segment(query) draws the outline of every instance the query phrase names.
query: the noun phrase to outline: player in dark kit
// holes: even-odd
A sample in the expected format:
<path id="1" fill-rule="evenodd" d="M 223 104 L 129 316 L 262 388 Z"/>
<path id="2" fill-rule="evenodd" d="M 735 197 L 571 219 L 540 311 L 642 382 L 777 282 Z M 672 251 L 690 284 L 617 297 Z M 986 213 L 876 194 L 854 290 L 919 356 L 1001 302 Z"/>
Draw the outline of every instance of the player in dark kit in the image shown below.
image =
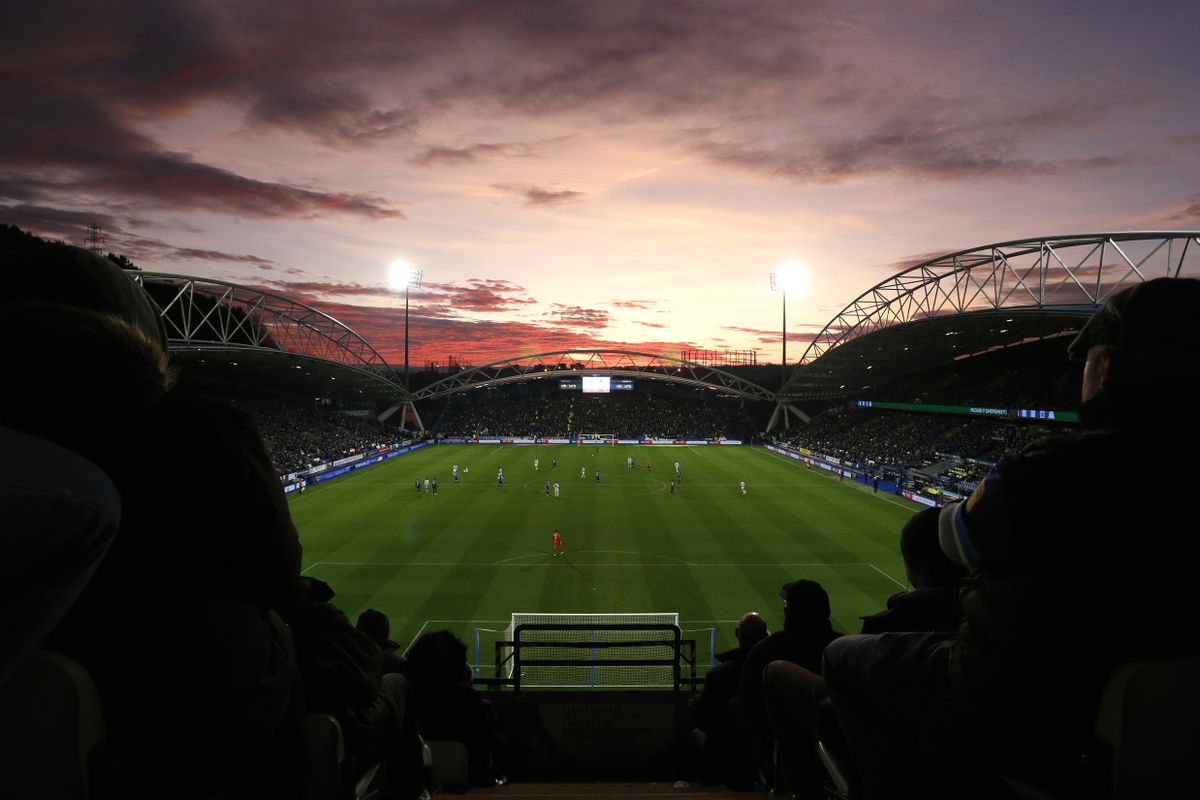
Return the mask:
<path id="1" fill-rule="evenodd" d="M 432 493 L 436 496 L 438 491 L 438 485 L 437 480 L 435 477 L 431 482 Z"/>
<path id="2" fill-rule="evenodd" d="M 671 481 L 669 485 L 670 494 L 673 495 L 675 494 L 675 482 Z"/>
<path id="3" fill-rule="evenodd" d="M 421 482 L 418 478 L 415 482 L 417 496 L 421 496 Z"/>
<path id="4" fill-rule="evenodd" d="M 552 469 L 556 470 L 557 468 L 557 459 L 555 458 L 556 459 L 552 459 Z"/>
<path id="5" fill-rule="evenodd" d="M 561 540 L 561 536 L 558 530 L 555 530 L 552 535 L 553 555 L 556 557 L 562 553 Z"/>
<path id="6" fill-rule="evenodd" d="M 550 482 L 547 480 L 545 483 L 545 492 L 548 497 L 550 494 Z"/>
<path id="7" fill-rule="evenodd" d="M 595 470 L 595 483 L 600 483 L 601 477 L 599 470 Z"/>

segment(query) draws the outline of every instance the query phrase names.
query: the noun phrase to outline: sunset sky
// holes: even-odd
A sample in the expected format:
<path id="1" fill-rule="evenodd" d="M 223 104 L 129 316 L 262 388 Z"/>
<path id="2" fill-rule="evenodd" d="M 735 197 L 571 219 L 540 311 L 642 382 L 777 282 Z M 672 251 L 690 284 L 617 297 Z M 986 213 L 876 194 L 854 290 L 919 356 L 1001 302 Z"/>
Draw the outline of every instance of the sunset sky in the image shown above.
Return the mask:
<path id="1" fill-rule="evenodd" d="M 388 266 L 399 258 L 424 270 L 424 286 L 412 293 L 412 361 L 457 359 L 478 364 L 525 352 L 605 346 L 677 355 L 682 347 L 758 349 L 760 362 L 779 359 L 780 297 L 769 290 L 768 273 L 793 260 L 807 273 L 806 285 L 788 296 L 789 359 L 851 299 L 919 258 L 1006 239 L 1098 230 L 1200 230 L 1200 2 L 880 0 L 674 2 L 670 0 L 331 2 L 51 2 L 7 3 L 0 36 L 0 221 L 82 245 L 89 222 L 103 225 L 108 247 L 147 268 L 263 286 L 309 303 L 348 323 L 397 364 L 403 352 L 403 297 L 387 286 Z"/>

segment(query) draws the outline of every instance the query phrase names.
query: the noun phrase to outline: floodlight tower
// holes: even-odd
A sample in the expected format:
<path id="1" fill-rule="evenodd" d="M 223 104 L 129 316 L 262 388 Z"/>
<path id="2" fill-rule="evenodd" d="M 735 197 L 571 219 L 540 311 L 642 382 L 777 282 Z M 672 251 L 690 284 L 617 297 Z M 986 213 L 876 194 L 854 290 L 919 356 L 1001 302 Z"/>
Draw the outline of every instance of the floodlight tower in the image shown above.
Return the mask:
<path id="1" fill-rule="evenodd" d="M 786 352 L 786 300 L 788 290 L 797 291 L 802 289 L 805 275 L 803 270 L 795 261 L 789 261 L 782 265 L 779 271 L 769 273 L 770 284 L 771 290 L 780 292 L 782 297 L 782 326 L 781 333 L 782 345 L 781 368 L 781 393 L 788 380 L 788 366 Z M 784 428 L 788 427 L 787 413 L 790 408 L 779 404 L 769 423 L 768 430 L 772 430 L 781 412 L 783 418 Z"/>
<path id="2" fill-rule="evenodd" d="M 771 290 L 780 292 L 782 297 L 782 327 L 781 331 L 782 347 L 782 355 L 781 359 L 782 377 L 781 389 L 787 378 L 786 335 L 786 297 L 789 290 L 799 288 L 801 276 L 800 268 L 795 262 L 789 261 L 783 265 L 779 271 L 769 273 L 770 284 Z"/>
<path id="3" fill-rule="evenodd" d="M 410 390 L 409 373 L 409 293 L 411 289 L 420 288 L 423 278 L 423 271 L 402 260 L 397 260 L 391 264 L 389 272 L 389 282 L 395 290 L 403 287 L 405 293 L 404 384 L 406 391 Z"/>

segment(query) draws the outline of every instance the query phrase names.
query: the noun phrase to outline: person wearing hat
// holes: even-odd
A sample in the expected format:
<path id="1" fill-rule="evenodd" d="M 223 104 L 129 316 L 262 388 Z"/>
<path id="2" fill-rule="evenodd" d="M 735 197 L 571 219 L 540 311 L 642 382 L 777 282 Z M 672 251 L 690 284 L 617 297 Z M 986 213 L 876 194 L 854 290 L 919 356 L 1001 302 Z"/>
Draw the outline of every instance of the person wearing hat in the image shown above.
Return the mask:
<path id="1" fill-rule="evenodd" d="M 1003 457 L 967 500 L 947 505 L 939 514 L 938 535 L 941 552 L 972 575 L 960 598 L 964 619 L 958 632 L 851 636 L 832 643 L 825 653 L 824 677 L 854 755 L 866 797 L 983 796 L 1002 791 L 1010 779 L 1066 797 L 1075 789 L 1083 743 L 1090 742 L 1101 691 L 1119 663 L 1199 654 L 1200 642 L 1189 633 L 1194 624 L 1194 565 L 1200 557 L 1200 538 L 1191 533 L 1186 509 L 1161 499 L 1190 469 L 1200 448 L 1200 426 L 1187 404 L 1200 384 L 1200 329 L 1193 320 L 1200 303 L 1200 280 L 1160 278 L 1112 294 L 1067 348 L 1071 359 L 1084 362 L 1079 415 L 1083 430 L 1037 440 L 1018 454 Z"/>
<path id="2" fill-rule="evenodd" d="M 830 622 L 831 608 L 827 592 L 817 581 L 800 579 L 784 585 L 778 592 L 784 603 L 784 628 L 771 634 L 754 646 L 746 657 L 739 680 L 735 710 L 740 728 L 750 742 L 754 764 L 764 765 L 769 761 L 772 739 L 762 690 L 763 676 L 769 663 L 780 660 L 790 662 L 819 675 L 822 669 L 822 655 L 827 645 L 842 634 L 834 630 Z"/>
<path id="3" fill-rule="evenodd" d="M 947 557 L 941 550 L 939 539 L 939 508 L 927 508 L 912 516 L 901 530 L 900 549 L 911 590 L 898 592 L 889 597 L 884 610 L 863 618 L 862 633 L 868 634 L 888 632 L 929 631 L 956 631 L 960 622 L 957 604 L 957 585 L 967 574 L 966 568 Z"/>

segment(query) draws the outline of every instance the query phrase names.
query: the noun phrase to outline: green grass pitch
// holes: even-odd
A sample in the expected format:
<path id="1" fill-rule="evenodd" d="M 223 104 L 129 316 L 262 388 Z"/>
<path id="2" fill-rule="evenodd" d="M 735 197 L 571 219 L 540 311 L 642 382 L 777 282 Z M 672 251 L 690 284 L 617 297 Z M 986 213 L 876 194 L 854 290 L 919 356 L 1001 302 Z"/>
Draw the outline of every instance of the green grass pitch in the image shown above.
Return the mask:
<path id="1" fill-rule="evenodd" d="M 716 629 L 718 649 L 734 646 L 733 625 L 746 610 L 762 612 L 773 631 L 782 625 L 781 585 L 797 578 L 817 579 L 830 593 L 835 629 L 858 633 L 859 616 L 881 610 L 888 596 L 904 587 L 905 574 L 898 550 L 899 528 L 918 506 L 770 453 L 747 446 L 572 446 L 450 445 L 431 447 L 311 488 L 289 502 L 304 548 L 303 572 L 331 583 L 338 595 L 334 601 L 353 621 L 364 608 L 375 607 L 392 617 L 392 638 L 406 648 L 422 631 L 447 628 L 473 646 L 475 628 L 504 629 L 512 612 L 678 612 L 683 630 Z M 438 478 L 439 495 L 416 494 L 414 480 Z M 551 534 L 556 527 L 563 536 L 564 556 L 551 557 Z M 692 633 L 704 664 L 708 656 L 708 633 Z M 676 460 L 684 478 L 674 496 L 667 491 Z M 456 486 L 450 474 L 454 463 L 469 470 Z M 560 483 L 561 497 L 546 496 L 545 481 Z M 483 663 L 490 666 L 492 649 L 484 633 Z M 505 487 L 497 488 L 497 468 L 504 468 Z M 638 460 L 635 470 L 624 466 L 629 455 Z"/>

